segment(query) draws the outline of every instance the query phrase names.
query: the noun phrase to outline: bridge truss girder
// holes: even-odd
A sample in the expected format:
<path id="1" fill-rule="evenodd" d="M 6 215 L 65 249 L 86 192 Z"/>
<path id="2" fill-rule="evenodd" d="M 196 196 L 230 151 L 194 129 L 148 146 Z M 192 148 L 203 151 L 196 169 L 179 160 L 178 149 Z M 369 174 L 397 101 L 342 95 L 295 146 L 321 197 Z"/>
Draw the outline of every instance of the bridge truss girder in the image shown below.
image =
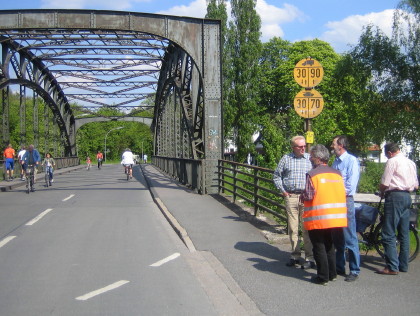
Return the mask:
<path id="1" fill-rule="evenodd" d="M 216 184 L 217 162 L 222 156 L 221 61 L 220 21 L 132 12 L 81 10 L 0 10 L 0 41 L 8 59 L 3 58 L 0 74 L 0 87 L 7 87 L 13 83 L 27 86 L 37 92 L 49 105 L 55 117 L 68 152 L 75 154 L 75 119 L 69 103 L 76 100 L 83 103 L 76 110 L 100 116 L 97 112 L 104 107 L 118 108 L 128 116 L 150 109 L 142 106 L 141 101 L 155 94 L 155 102 L 153 130 L 155 134 L 155 154 L 201 160 L 205 174 L 207 192 L 215 191 Z M 13 69 L 12 77 L 8 68 Z"/>

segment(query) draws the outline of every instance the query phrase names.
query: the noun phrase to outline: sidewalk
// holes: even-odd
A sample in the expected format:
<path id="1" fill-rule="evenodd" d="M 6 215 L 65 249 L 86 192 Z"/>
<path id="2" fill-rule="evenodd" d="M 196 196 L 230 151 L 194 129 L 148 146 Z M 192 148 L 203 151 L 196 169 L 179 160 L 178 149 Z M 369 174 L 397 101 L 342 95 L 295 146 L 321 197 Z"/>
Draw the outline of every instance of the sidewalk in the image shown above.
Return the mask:
<path id="1" fill-rule="evenodd" d="M 420 309 L 418 298 L 420 294 L 420 267 L 418 259 L 410 264 L 410 271 L 396 276 L 383 276 L 373 273 L 377 269 L 383 267 L 383 260 L 375 254 L 361 255 L 361 273 L 358 280 L 350 283 L 344 281 L 344 277 L 339 277 L 336 282 L 329 282 L 328 286 L 313 285 L 309 279 L 317 273 L 314 269 L 304 270 L 284 266 L 289 259 L 290 243 L 268 241 L 264 233 L 264 227 L 261 221 L 249 221 L 246 212 L 233 211 L 230 203 L 217 195 L 199 195 L 184 187 L 163 174 L 152 165 L 140 165 L 155 201 L 191 252 L 198 251 L 212 255 L 224 272 L 215 271 L 223 278 L 230 291 L 235 294 L 242 305 L 247 304 L 251 306 L 250 314 L 257 314 L 261 312 L 266 315 L 352 315 L 362 313 L 369 315 L 417 314 Z M 276 234 L 281 236 L 280 240 L 284 241 L 285 234 Z"/>

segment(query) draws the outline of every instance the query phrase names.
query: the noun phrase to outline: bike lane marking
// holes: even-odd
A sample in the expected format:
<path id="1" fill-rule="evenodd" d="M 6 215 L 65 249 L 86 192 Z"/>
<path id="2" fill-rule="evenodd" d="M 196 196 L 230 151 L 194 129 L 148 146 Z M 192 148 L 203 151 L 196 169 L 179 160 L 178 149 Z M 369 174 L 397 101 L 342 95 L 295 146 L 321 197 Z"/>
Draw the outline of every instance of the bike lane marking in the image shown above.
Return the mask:
<path id="1" fill-rule="evenodd" d="M 71 195 L 62 200 L 64 202 L 70 199 L 75 196 L 75 194 L 71 194 Z"/>
<path id="2" fill-rule="evenodd" d="M 15 238 L 17 237 L 15 236 L 9 236 L 0 241 L 0 248 L 1 248 L 7 244 L 9 242 Z"/>
<path id="3" fill-rule="evenodd" d="M 174 253 L 174 254 L 165 258 L 150 265 L 152 267 L 158 267 L 170 261 L 175 259 L 180 256 L 180 253 Z"/>
<path id="4" fill-rule="evenodd" d="M 54 209 L 48 209 L 43 212 L 27 223 L 24 225 L 29 226 L 30 226 L 36 223 L 37 222 L 43 217 L 53 210 Z"/>
<path id="5" fill-rule="evenodd" d="M 77 300 L 87 300 L 93 297 L 104 293 L 122 286 L 123 285 L 130 282 L 130 281 L 125 280 L 121 280 L 119 281 L 102 288 L 93 291 L 81 296 L 74 298 Z"/>

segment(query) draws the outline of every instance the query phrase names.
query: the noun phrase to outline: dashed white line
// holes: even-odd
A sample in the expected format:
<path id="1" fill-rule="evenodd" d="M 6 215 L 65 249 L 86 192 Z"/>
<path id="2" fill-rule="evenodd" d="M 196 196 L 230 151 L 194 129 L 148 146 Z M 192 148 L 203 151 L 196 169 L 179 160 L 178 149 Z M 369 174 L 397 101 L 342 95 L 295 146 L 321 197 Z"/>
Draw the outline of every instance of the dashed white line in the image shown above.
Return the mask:
<path id="1" fill-rule="evenodd" d="M 9 236 L 0 241 L 0 248 L 2 247 L 15 238 L 17 237 L 15 236 Z"/>
<path id="2" fill-rule="evenodd" d="M 70 199 L 76 195 L 72 194 L 71 195 L 62 200 L 64 202 Z"/>
<path id="3" fill-rule="evenodd" d="M 122 280 L 97 290 L 93 291 L 81 296 L 77 297 L 76 296 L 76 300 L 87 300 L 93 297 L 104 293 L 117 288 L 127 283 L 129 283 L 130 282 L 126 280 Z"/>
<path id="4" fill-rule="evenodd" d="M 48 209 L 46 210 L 33 219 L 27 223 L 25 224 L 28 226 L 30 226 L 34 224 L 47 214 L 51 211 L 52 211 L 52 209 Z"/>
<path id="5" fill-rule="evenodd" d="M 173 255 L 169 256 L 168 257 L 154 263 L 149 266 L 153 267 L 157 267 L 162 265 L 170 261 L 175 259 L 180 256 L 180 253 L 174 253 Z"/>

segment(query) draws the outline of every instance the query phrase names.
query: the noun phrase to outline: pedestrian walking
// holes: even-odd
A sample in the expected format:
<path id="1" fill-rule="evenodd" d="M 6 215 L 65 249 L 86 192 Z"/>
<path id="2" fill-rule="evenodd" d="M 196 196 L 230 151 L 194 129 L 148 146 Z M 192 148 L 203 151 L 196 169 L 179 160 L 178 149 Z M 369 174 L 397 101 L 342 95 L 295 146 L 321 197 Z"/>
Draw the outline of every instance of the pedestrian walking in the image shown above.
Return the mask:
<path id="1" fill-rule="evenodd" d="M 5 160 L 6 172 L 6 179 L 7 181 L 11 181 L 13 180 L 14 164 L 14 159 L 16 154 L 15 151 L 10 143 L 9 143 L 3 153 L 3 156 Z"/>

